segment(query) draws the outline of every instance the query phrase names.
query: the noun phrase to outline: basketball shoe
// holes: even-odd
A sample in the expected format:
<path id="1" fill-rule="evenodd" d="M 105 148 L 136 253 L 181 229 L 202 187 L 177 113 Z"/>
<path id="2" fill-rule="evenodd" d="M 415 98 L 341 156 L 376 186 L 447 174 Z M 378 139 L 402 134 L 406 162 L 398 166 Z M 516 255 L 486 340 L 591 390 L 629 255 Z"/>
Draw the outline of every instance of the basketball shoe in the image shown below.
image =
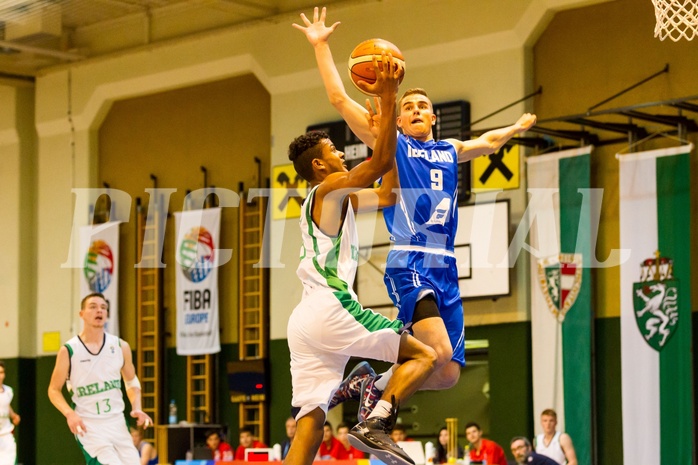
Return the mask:
<path id="1" fill-rule="evenodd" d="M 373 410 L 375 406 L 382 396 L 383 391 L 379 389 L 375 386 L 375 382 L 380 379 L 380 375 L 368 376 L 364 378 L 360 388 L 360 402 L 359 409 L 357 413 L 358 421 L 360 422 L 365 421 Z"/>
<path id="2" fill-rule="evenodd" d="M 397 409 L 394 396 L 392 397 L 393 406 L 390 416 L 386 418 L 380 417 L 373 417 L 359 423 L 350 430 L 348 438 L 352 446 L 362 451 L 376 456 L 387 465 L 414 465 L 414 461 L 391 439 L 389 435 L 393 428 L 397 417 Z"/>
<path id="3" fill-rule="evenodd" d="M 376 374 L 368 362 L 362 361 L 356 365 L 348 375 L 342 382 L 330 401 L 328 409 L 331 409 L 341 403 L 351 399 L 356 400 L 360 400 L 361 396 L 361 389 L 364 379 L 377 376 Z"/>

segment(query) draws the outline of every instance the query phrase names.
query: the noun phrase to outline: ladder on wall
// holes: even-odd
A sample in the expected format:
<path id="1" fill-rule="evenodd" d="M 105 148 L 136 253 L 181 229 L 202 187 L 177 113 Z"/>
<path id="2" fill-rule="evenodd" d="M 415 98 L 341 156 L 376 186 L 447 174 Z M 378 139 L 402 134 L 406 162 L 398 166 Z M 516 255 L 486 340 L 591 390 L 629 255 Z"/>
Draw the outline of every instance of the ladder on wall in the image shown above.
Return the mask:
<path id="1" fill-rule="evenodd" d="M 161 404 L 162 342 L 161 334 L 162 278 L 159 253 L 161 249 L 158 245 L 162 224 L 162 214 L 157 206 L 150 223 L 147 222 L 147 209 L 142 206 L 139 198 L 137 202 L 137 248 L 136 255 L 139 265 L 136 269 L 136 288 L 137 338 L 136 357 L 139 376 L 141 383 L 142 410 L 152 418 L 155 423 L 159 424 L 161 419 L 160 408 Z M 143 436 L 157 447 L 153 428 L 147 428 Z"/>
<path id="2" fill-rule="evenodd" d="M 203 424 L 211 422 L 212 395 L 213 363 L 214 358 L 212 354 L 187 356 L 187 421 L 191 423 L 198 423 Z"/>
<path id="3" fill-rule="evenodd" d="M 211 423 L 215 420 L 212 415 L 213 411 L 214 368 L 216 359 L 214 354 L 205 354 L 203 355 L 191 355 L 186 357 L 187 384 L 186 387 L 186 418 L 187 422 L 204 424 Z M 203 165 L 201 169 L 204 175 L 204 186 L 208 189 L 207 170 Z M 206 196 L 203 208 L 208 208 L 212 206 L 211 199 L 207 194 Z"/>
<path id="4" fill-rule="evenodd" d="M 248 204 L 243 197 L 240 202 L 239 215 L 239 294 L 239 357 L 241 361 L 267 359 L 268 323 L 268 308 L 266 292 L 266 266 L 254 266 L 261 262 L 263 254 L 263 238 L 267 198 L 258 198 Z M 255 436 L 262 442 L 267 442 L 267 399 L 261 401 L 241 402 L 239 406 L 239 427 L 252 427 Z"/>

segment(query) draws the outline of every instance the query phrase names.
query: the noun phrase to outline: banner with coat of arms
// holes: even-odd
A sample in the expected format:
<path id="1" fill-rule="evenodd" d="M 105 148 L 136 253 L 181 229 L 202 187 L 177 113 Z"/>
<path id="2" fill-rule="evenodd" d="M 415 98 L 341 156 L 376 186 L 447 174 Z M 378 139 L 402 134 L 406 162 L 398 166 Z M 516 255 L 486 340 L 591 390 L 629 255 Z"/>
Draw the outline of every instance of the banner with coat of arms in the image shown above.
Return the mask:
<path id="1" fill-rule="evenodd" d="M 82 269 L 80 281 L 80 291 L 81 299 L 90 293 L 98 292 L 104 295 L 108 305 L 108 318 L 103 329 L 111 334 L 118 336 L 119 332 L 118 280 L 119 270 L 119 222 L 108 222 L 96 225 L 80 227 L 80 239 L 79 252 L 82 262 Z"/>
<path id="2" fill-rule="evenodd" d="M 695 446 L 693 442 L 692 331 L 690 292 L 691 245 L 690 220 L 693 211 L 690 204 L 690 157 L 693 145 L 619 155 L 620 247 L 630 251 L 630 259 L 621 266 L 620 276 L 622 409 L 623 427 L 623 455 L 625 464 L 652 463 L 662 464 L 679 463 L 692 463 Z"/>
<path id="3" fill-rule="evenodd" d="M 527 187 L 532 200 L 526 208 L 530 223 L 531 267 L 531 313 L 533 388 L 534 410 L 538 416 L 545 409 L 554 408 L 558 415 L 558 429 L 573 437 L 579 465 L 591 465 L 593 455 L 592 428 L 592 367 L 591 352 L 592 330 L 591 284 L 589 263 L 592 251 L 590 224 L 590 159 L 592 146 L 527 158 Z M 535 422 L 536 434 L 542 432 L 539 422 Z"/>
<path id="4" fill-rule="evenodd" d="M 201 210 L 195 210 L 175 213 L 176 246 L 175 253 L 177 317 L 176 336 L 177 355 L 202 355 L 220 352 L 218 293 L 218 273 L 221 211 L 220 207 Z"/>

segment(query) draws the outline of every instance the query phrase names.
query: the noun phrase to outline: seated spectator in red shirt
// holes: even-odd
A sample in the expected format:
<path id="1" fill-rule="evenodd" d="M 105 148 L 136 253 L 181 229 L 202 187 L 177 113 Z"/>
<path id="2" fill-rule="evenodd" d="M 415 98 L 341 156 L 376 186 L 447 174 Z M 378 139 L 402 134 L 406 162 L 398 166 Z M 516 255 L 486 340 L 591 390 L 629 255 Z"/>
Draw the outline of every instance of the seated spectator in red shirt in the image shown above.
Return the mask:
<path id="1" fill-rule="evenodd" d="M 352 446 L 349 442 L 348 437 L 349 429 L 350 429 L 349 425 L 345 423 L 341 423 L 337 428 L 337 433 L 336 438 L 340 443 L 341 445 L 337 459 L 342 460 L 358 459 L 365 458 L 364 452 L 360 451 Z"/>
<path id="2" fill-rule="evenodd" d="M 471 462 L 478 462 L 483 463 L 485 462 L 489 465 L 507 465 L 506 458 L 502 447 L 493 441 L 482 438 L 482 431 L 479 425 L 473 421 L 465 425 L 466 438 L 470 444 L 470 458 Z"/>
<path id="3" fill-rule="evenodd" d="M 233 460 L 233 451 L 231 445 L 222 440 L 219 431 L 215 430 L 208 430 L 206 433 L 206 445 L 212 452 L 212 456 L 213 460 L 221 461 L 225 460 L 229 461 Z"/>
<path id="4" fill-rule="evenodd" d="M 248 448 L 268 448 L 268 446 L 261 442 L 256 440 L 253 435 L 254 432 L 252 428 L 248 427 L 242 427 L 239 432 L 239 445 L 235 451 L 235 460 L 245 460 L 245 450 Z"/>
<path id="5" fill-rule="evenodd" d="M 401 424 L 395 424 L 393 430 L 390 434 L 391 439 L 396 443 L 404 441 L 413 441 L 413 439 L 407 437 L 405 427 Z"/>
<path id="6" fill-rule="evenodd" d="M 334 437 L 331 422 L 326 421 L 324 425 L 322 442 L 318 452 L 317 459 L 322 460 L 337 460 L 340 453 L 340 449 L 344 446 Z"/>

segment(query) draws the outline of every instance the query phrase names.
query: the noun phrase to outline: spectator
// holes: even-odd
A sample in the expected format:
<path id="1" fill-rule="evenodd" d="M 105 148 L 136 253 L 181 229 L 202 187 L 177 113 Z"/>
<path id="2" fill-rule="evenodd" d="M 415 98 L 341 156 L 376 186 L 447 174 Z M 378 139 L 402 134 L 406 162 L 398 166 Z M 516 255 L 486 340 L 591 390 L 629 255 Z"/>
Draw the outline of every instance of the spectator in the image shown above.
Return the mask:
<path id="1" fill-rule="evenodd" d="M 233 460 L 233 450 L 230 444 L 222 440 L 220 433 L 216 430 L 208 430 L 206 433 L 206 445 L 212 452 L 212 458 L 219 461 L 226 460 Z"/>
<path id="2" fill-rule="evenodd" d="M 536 452 L 551 458 L 561 465 L 577 465 L 576 453 L 571 438 L 567 433 L 563 433 L 556 431 L 557 421 L 557 413 L 552 409 L 546 409 L 541 414 L 541 422 L 543 433 L 535 437 L 534 444 Z"/>
<path id="3" fill-rule="evenodd" d="M 447 427 L 442 427 L 439 432 L 437 443 L 435 448 L 435 452 L 434 463 L 447 463 L 450 458 L 448 448 L 449 436 Z M 461 447 L 457 445 L 456 456 L 452 458 L 457 459 L 463 457 L 463 452 Z"/>
<path id="4" fill-rule="evenodd" d="M 337 429 L 336 439 L 337 438 L 341 445 L 338 458 L 340 460 L 348 460 L 365 458 L 365 453 L 351 446 L 348 438 L 350 426 L 345 423 L 340 423 Z"/>
<path id="5" fill-rule="evenodd" d="M 286 421 L 285 426 L 287 439 L 283 442 L 281 446 L 282 450 L 282 459 L 285 459 L 287 455 L 296 432 L 296 421 L 293 417 L 289 417 Z"/>
<path id="6" fill-rule="evenodd" d="M 332 426 L 330 422 L 326 421 L 323 428 L 323 434 L 322 441 L 317 456 L 319 460 L 336 460 L 341 453 L 342 445 L 334 436 Z"/>
<path id="7" fill-rule="evenodd" d="M 153 445 L 147 441 L 143 440 L 143 432 L 141 428 L 132 426 L 129 429 L 134 444 L 138 451 L 140 458 L 139 465 L 154 465 L 158 464 L 158 457 L 157 452 Z"/>
<path id="8" fill-rule="evenodd" d="M 502 447 L 493 441 L 482 438 L 482 431 L 479 425 L 474 422 L 469 422 L 465 427 L 465 431 L 466 437 L 470 445 L 470 458 L 471 462 L 477 462 L 486 463 L 489 465 L 507 465 L 505 455 Z"/>
<path id="9" fill-rule="evenodd" d="M 510 443 L 511 451 L 514 457 L 516 465 L 557 465 L 557 462 L 548 457 L 532 451 L 532 447 L 527 438 L 519 436 L 512 439 Z"/>
<path id="10" fill-rule="evenodd" d="M 268 446 L 261 442 L 255 439 L 253 435 L 254 431 L 249 427 L 241 427 L 239 434 L 239 445 L 235 451 L 235 460 L 245 460 L 245 450 L 248 448 L 267 448 Z"/>
<path id="11" fill-rule="evenodd" d="M 401 424 L 396 424 L 393 429 L 391 433 L 391 437 L 395 443 L 399 442 L 400 441 L 410 441 L 413 439 L 409 439 L 406 434 L 406 430 L 404 426 Z"/>

